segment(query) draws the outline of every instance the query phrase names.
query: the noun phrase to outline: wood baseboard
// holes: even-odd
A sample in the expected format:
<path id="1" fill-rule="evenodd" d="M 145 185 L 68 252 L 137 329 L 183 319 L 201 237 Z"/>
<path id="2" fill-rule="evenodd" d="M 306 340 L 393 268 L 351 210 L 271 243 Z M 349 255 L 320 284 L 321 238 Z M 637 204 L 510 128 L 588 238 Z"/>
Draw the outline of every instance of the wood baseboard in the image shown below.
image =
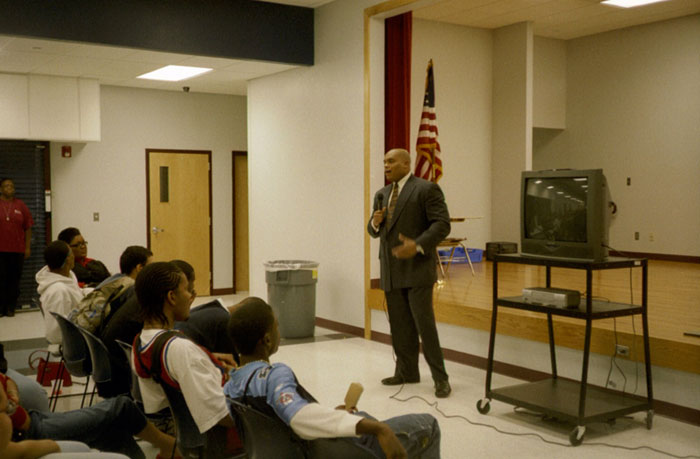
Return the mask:
<path id="1" fill-rule="evenodd" d="M 228 295 L 235 294 L 236 292 L 234 288 L 224 288 L 222 289 L 212 289 L 210 293 L 211 296 L 224 295 Z"/>
<path id="2" fill-rule="evenodd" d="M 655 413 L 691 424 L 700 426 L 700 410 L 654 399 L 654 407 Z M 538 371 L 507 363 L 494 361 L 494 372 L 510 377 L 530 382 L 545 379 L 551 377 L 549 373 Z M 482 357 L 450 349 L 443 348 L 444 359 L 485 370 L 487 366 L 487 359 Z M 315 322 L 317 326 L 363 338 L 365 332 L 362 328 L 322 318 L 316 317 Z M 372 331 L 372 340 L 385 344 L 391 344 L 391 335 L 384 333 Z M 604 389 L 614 393 L 622 393 L 609 389 Z M 644 397 L 632 396 L 642 400 Z"/>
<path id="3" fill-rule="evenodd" d="M 649 340 L 653 365 L 664 367 L 691 373 L 700 374 L 700 342 L 656 338 L 652 336 Z M 544 343 L 549 343 L 546 315 L 531 315 L 505 308 L 499 308 L 497 333 Z M 434 302 L 436 321 L 455 325 L 490 332 L 491 322 L 491 310 L 459 304 L 444 302 Z M 617 357 L 643 362 L 643 342 L 640 328 L 636 335 L 628 332 L 618 331 L 616 336 L 613 330 L 598 328 L 593 324 L 590 352 L 609 355 L 618 343 L 635 350 L 630 357 Z M 557 345 L 579 350 L 584 346 L 585 322 L 555 318 L 555 341 Z M 370 290 L 369 299 L 370 309 L 384 311 L 384 296 L 382 290 Z"/>
<path id="4" fill-rule="evenodd" d="M 628 257 L 631 258 L 646 258 L 652 260 L 657 260 L 690 263 L 700 263 L 700 256 L 679 255 L 671 254 L 648 253 L 644 252 L 619 251 L 610 250 L 611 255 Z"/>

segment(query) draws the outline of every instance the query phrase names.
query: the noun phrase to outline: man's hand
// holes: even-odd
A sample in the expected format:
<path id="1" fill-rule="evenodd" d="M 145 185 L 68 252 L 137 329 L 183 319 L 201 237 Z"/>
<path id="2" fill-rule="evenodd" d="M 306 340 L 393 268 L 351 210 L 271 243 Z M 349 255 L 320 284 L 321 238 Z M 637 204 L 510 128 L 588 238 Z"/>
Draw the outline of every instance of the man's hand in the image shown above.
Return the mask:
<path id="1" fill-rule="evenodd" d="M 379 228 L 379 226 L 383 223 L 385 216 L 387 208 L 383 207 L 382 209 L 375 211 L 372 217 L 372 224 L 375 228 Z"/>
<path id="2" fill-rule="evenodd" d="M 414 257 L 417 253 L 417 249 L 415 240 L 407 237 L 400 233 L 399 234 L 399 240 L 403 243 L 400 245 L 392 248 L 392 254 L 397 258 L 402 259 L 406 259 Z"/>
<path id="3" fill-rule="evenodd" d="M 408 457 L 407 453 L 392 430 L 387 425 L 386 428 L 381 430 L 377 435 L 377 439 L 387 459 L 403 459 Z"/>
<path id="4" fill-rule="evenodd" d="M 237 365 L 232 355 L 233 354 L 217 353 L 212 353 L 224 366 L 227 373 L 233 369 L 237 368 Z"/>
<path id="5" fill-rule="evenodd" d="M 405 449 L 389 426 L 385 423 L 365 418 L 363 418 L 356 426 L 356 433 L 361 435 L 366 434 L 375 435 L 383 452 L 385 453 L 387 459 L 404 459 L 408 457 Z"/>
<path id="6" fill-rule="evenodd" d="M 7 388 L 5 392 L 8 400 L 12 400 L 14 402 L 18 405 L 20 404 L 19 393 L 18 387 L 14 381 L 8 377 L 6 379 Z"/>
<path id="7" fill-rule="evenodd" d="M 335 407 L 336 410 L 341 410 L 348 411 L 346 412 L 353 414 L 358 412 L 356 411 L 358 411 L 356 407 L 347 407 L 343 404 L 342 404 Z"/>

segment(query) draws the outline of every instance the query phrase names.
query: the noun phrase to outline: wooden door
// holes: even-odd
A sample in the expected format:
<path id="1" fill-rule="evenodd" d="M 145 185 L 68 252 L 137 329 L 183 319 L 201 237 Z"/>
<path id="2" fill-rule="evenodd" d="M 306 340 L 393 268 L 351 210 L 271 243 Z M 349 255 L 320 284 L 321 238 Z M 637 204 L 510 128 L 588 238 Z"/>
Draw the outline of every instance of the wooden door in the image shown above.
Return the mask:
<path id="1" fill-rule="evenodd" d="M 249 242 L 248 219 L 248 183 L 247 156 L 246 152 L 233 152 L 233 173 L 234 219 L 234 288 L 236 292 L 245 291 L 249 291 Z"/>
<path id="2" fill-rule="evenodd" d="M 212 268 L 211 245 L 211 175 L 210 171 L 211 153 L 204 151 L 175 151 L 147 150 L 147 169 L 149 201 L 148 230 L 149 247 L 156 261 L 185 260 L 195 268 L 195 288 L 199 296 L 209 295 L 211 290 Z"/>

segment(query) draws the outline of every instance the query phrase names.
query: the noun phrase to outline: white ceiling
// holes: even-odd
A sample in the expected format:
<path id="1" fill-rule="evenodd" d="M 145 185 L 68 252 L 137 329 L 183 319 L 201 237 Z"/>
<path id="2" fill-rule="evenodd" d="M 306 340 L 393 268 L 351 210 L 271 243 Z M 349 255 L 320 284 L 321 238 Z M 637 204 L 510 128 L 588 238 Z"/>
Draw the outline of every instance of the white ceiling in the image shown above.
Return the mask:
<path id="1" fill-rule="evenodd" d="M 669 0 L 635 8 L 619 8 L 601 4 L 599 0 L 435 0 L 427 2 L 426 6 L 416 8 L 413 13 L 414 18 L 444 22 L 480 28 L 492 29 L 530 20 L 534 25 L 534 35 L 539 36 L 567 40 L 597 33 L 684 16 L 700 12 L 700 0 Z"/>
<path id="2" fill-rule="evenodd" d="M 87 44 L 13 37 L 0 35 L 0 72 L 96 78 L 101 84 L 181 91 L 185 85 L 193 92 L 245 95 L 248 80 L 298 67 L 296 65 L 185 55 Z M 490 29 L 525 21 L 533 21 L 535 35 L 553 38 L 568 39 L 625 27 L 679 17 L 700 12 L 700 0 L 667 0 L 661 3 L 638 8 L 622 9 L 600 5 L 598 0 L 423 0 L 416 2 L 414 13 L 415 18 Z M 180 82 L 162 82 L 135 79 L 137 76 L 169 64 L 209 67 L 214 71 Z M 332 0 L 279 0 L 274 2 L 314 8 Z"/>

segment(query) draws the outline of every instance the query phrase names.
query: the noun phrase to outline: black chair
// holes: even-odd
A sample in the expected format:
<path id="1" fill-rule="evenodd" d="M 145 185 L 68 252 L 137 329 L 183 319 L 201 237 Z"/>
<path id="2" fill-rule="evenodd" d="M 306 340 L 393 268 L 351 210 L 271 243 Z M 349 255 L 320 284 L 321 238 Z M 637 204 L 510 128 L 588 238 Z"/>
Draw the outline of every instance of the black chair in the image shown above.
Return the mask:
<path id="1" fill-rule="evenodd" d="M 58 357 L 59 359 L 58 365 L 59 373 L 57 377 L 54 381 L 49 399 L 49 408 L 52 404 L 55 406 L 54 400 L 58 399 L 60 390 L 58 378 L 59 374 L 62 376 L 64 366 L 64 362 L 59 348 L 58 350 L 52 349 L 53 345 L 49 345 L 49 347 L 46 351 L 46 356 L 43 365 L 40 362 L 37 378 L 37 380 L 42 386 L 45 385 L 46 370 L 52 366 L 56 361 L 51 362 L 51 357 Z M 32 302 L 40 311 L 42 318 L 45 318 L 45 312 L 41 303 L 38 299 L 33 299 Z M 33 353 L 30 356 L 30 361 L 33 361 L 32 357 Z M 43 350 L 38 350 L 34 352 L 43 352 Z"/>
<path id="2" fill-rule="evenodd" d="M 228 398 L 229 406 L 233 414 L 248 459 L 265 459 L 269 458 L 290 459 L 302 459 L 306 457 L 304 450 L 304 442 L 294 435 L 290 428 L 278 418 L 269 416 L 254 408 L 234 399 Z"/>
<path id="3" fill-rule="evenodd" d="M 61 331 L 62 338 L 61 353 L 64 364 L 59 370 L 58 387 L 54 392 L 56 395 L 60 391 L 63 368 L 65 367 L 73 377 L 86 377 L 86 382 L 81 403 L 81 409 L 84 405 L 92 372 L 92 363 L 87 345 L 85 339 L 78 329 L 77 325 L 58 313 L 50 312 L 57 322 Z M 51 411 L 55 410 L 58 396 L 53 401 L 53 405 Z"/>
<path id="4" fill-rule="evenodd" d="M 175 425 L 176 435 L 178 447 L 185 459 L 197 459 L 201 458 L 214 459 L 221 459 L 229 457 L 224 455 L 227 437 L 227 429 L 218 425 L 213 427 L 202 435 L 192 417 L 183 395 L 180 391 L 164 383 L 160 383 L 168 401 Z"/>
<path id="5" fill-rule="evenodd" d="M 131 395 L 134 400 L 139 403 L 143 405 L 143 400 L 142 398 L 138 381 L 138 376 L 132 369 L 131 391 Z M 119 347 L 123 350 L 130 368 L 133 368 L 132 363 L 132 345 L 124 342 L 120 340 L 115 340 Z"/>
<path id="6" fill-rule="evenodd" d="M 294 434 L 291 428 L 282 422 L 278 417 L 269 415 L 253 407 L 235 399 L 228 398 L 229 406 L 233 413 L 241 436 L 248 459 L 282 458 L 287 459 L 305 458 L 322 459 L 330 458 L 337 459 L 376 459 L 376 454 L 347 438 L 318 439 L 310 441 L 304 441 Z"/>
<path id="7" fill-rule="evenodd" d="M 92 377 L 99 395 L 104 398 L 108 398 L 119 394 L 113 392 L 112 388 L 106 389 L 113 379 L 113 374 L 110 362 L 110 354 L 105 344 L 100 339 L 90 332 L 82 327 L 76 325 L 77 329 L 81 333 L 87 344 L 92 364 Z M 91 406 L 95 390 L 93 392 L 90 401 Z M 99 389 L 102 387 L 102 391 Z"/>

